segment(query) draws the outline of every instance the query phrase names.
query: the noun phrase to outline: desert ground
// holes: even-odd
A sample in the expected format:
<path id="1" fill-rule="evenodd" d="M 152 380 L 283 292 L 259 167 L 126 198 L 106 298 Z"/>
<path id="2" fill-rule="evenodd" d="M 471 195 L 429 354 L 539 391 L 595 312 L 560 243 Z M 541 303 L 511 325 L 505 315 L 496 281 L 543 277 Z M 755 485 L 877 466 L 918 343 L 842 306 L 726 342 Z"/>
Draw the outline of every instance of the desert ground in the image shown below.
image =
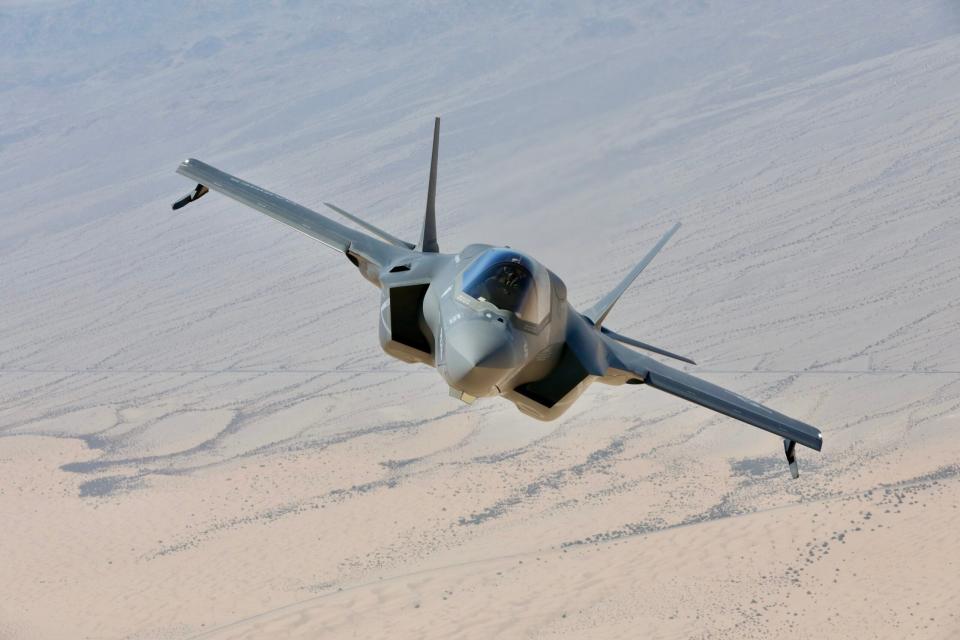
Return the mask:
<path id="1" fill-rule="evenodd" d="M 0 638 L 769 638 L 958 638 L 960 630 L 960 11 L 953 2 L 731 3 L 653 1 L 592 6 L 279 3 L 260 6 L 174 2 L 151 5 L 0 1 L 0 604 Z M 779 438 L 648 388 L 593 386 L 560 421 L 537 423 L 501 399 L 455 401 L 434 369 L 391 361 L 376 343 L 378 293 L 337 253 L 215 193 L 177 214 L 168 205 L 193 186 L 173 173 L 180 159 L 192 155 L 314 208 L 334 202 L 407 239 L 415 239 L 424 209 L 433 115 L 442 115 L 438 216 L 441 251 L 455 252 L 470 242 L 504 243 L 528 252 L 560 275 L 581 310 L 611 288 L 675 220 L 684 226 L 606 321 L 615 330 L 695 357 L 685 369 L 819 427 L 825 436 L 822 454 L 799 448 L 800 479 L 791 480 Z"/>

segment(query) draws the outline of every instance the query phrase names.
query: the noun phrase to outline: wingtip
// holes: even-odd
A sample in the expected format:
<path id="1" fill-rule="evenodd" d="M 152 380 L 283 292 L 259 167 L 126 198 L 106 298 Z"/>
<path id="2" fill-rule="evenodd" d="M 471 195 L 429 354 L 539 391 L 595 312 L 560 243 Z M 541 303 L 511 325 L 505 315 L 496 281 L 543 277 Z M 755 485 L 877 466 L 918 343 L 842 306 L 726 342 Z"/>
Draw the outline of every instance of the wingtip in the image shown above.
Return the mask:
<path id="1" fill-rule="evenodd" d="M 821 432 L 815 428 L 813 428 L 816 432 L 816 436 L 812 436 L 802 441 L 798 440 L 799 443 L 817 452 L 821 452 L 823 444 L 823 437 Z"/>
<path id="2" fill-rule="evenodd" d="M 200 163 L 196 158 L 189 157 L 180 162 L 176 170 L 176 173 L 187 176 L 189 172 L 197 167 Z"/>

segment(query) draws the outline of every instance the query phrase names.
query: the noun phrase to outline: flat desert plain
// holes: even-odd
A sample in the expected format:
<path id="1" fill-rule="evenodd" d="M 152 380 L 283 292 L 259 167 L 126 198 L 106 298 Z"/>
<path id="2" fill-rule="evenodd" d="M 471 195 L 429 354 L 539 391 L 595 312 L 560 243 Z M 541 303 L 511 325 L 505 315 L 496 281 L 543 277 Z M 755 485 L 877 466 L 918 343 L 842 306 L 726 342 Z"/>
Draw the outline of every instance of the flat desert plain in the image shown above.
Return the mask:
<path id="1" fill-rule="evenodd" d="M 764 3 L 650 2 L 582 8 L 287 4 L 259 7 L 174 2 L 141 7 L 94 2 L 0 3 L 0 221 L 0 638 L 857 638 L 957 638 L 960 630 L 960 13 L 951 2 Z M 502 400 L 456 401 L 433 369 L 391 361 L 377 346 L 378 294 L 339 254 L 214 193 L 176 215 L 168 205 L 192 186 L 173 172 L 181 158 L 192 155 L 316 209 L 329 200 L 405 237 L 415 239 L 425 197 L 432 117 L 443 115 L 438 205 L 441 250 L 452 252 L 471 242 L 507 243 L 536 257 L 565 279 L 572 302 L 583 309 L 612 287 L 676 219 L 685 225 L 606 322 L 618 331 L 694 357 L 700 366 L 683 368 L 823 429 L 823 453 L 799 449 L 801 478 L 791 480 L 777 437 L 644 387 L 592 387 L 561 420 L 536 423 Z"/>

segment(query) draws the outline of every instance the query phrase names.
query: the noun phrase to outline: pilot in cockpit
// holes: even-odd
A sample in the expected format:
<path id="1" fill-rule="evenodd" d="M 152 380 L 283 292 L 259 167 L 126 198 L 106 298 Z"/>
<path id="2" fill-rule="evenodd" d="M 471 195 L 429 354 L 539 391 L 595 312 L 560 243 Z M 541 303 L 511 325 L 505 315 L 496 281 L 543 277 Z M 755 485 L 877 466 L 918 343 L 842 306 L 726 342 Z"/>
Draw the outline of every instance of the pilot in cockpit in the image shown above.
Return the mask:
<path id="1" fill-rule="evenodd" d="M 514 313 L 520 320 L 536 324 L 542 321 L 549 309 L 549 286 L 548 281 L 538 283 L 533 271 L 538 267 L 526 258 L 515 252 L 495 249 L 482 256 L 467 269 L 463 278 L 463 292 L 474 299 L 491 304 L 501 310 Z M 546 280 L 544 272 L 539 280 Z"/>
<path id="2" fill-rule="evenodd" d="M 481 288 L 480 295 L 488 300 L 499 308 L 513 311 L 517 309 L 531 280 L 529 273 L 520 264 L 500 264 L 487 274 Z"/>

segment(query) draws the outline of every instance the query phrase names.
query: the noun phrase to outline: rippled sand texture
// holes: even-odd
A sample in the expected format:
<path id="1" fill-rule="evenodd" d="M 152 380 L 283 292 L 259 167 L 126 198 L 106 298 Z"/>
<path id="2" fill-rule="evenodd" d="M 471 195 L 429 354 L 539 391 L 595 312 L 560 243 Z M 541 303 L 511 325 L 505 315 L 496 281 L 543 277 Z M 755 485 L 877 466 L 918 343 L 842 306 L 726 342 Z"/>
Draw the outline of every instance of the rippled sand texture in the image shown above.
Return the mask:
<path id="1" fill-rule="evenodd" d="M 0 436 L 0 638 L 492 638 L 771 638 L 952 638 L 960 635 L 960 213 L 960 13 L 951 2 L 843 2 L 839 4 L 647 2 L 630 8 L 557 9 L 541 4 L 495 9 L 377 5 L 250 8 L 170 3 L 153 9 L 104 3 L 0 3 Z M 503 401 L 483 400 L 469 407 L 451 399 L 436 372 L 388 360 L 376 345 L 377 293 L 337 253 L 214 194 L 176 215 L 168 204 L 191 187 L 172 172 L 181 158 L 193 155 L 313 207 L 328 199 L 410 239 L 422 216 L 432 116 L 443 115 L 438 206 L 441 248 L 452 251 L 473 240 L 510 245 L 533 254 L 565 278 L 573 303 L 587 306 L 615 283 L 675 219 L 685 226 L 607 321 L 616 330 L 695 357 L 694 372 L 823 428 L 824 453 L 800 452 L 801 479 L 790 480 L 778 438 L 643 387 L 594 387 L 557 423 L 534 423 Z"/>

